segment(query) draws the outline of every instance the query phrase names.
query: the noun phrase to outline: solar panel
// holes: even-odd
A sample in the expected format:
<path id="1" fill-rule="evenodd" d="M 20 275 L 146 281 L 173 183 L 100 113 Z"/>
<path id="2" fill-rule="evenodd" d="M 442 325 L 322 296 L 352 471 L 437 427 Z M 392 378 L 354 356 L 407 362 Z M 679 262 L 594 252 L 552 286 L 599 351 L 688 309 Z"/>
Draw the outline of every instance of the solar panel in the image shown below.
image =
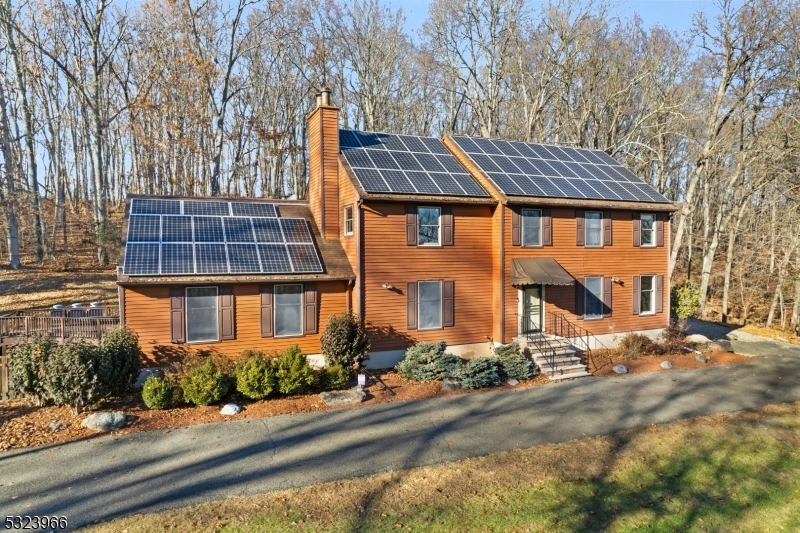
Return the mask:
<path id="1" fill-rule="evenodd" d="M 179 200 L 142 198 L 133 198 L 131 206 L 131 214 L 181 214 L 181 205 Z"/>
<path id="2" fill-rule="evenodd" d="M 130 215 L 128 224 L 127 242 L 157 242 L 160 240 L 161 228 L 160 229 L 161 220 L 161 216 L 139 215 Z"/>
<path id="3" fill-rule="evenodd" d="M 311 243 L 313 242 L 305 219 L 279 219 L 286 243 Z"/>
<path id="4" fill-rule="evenodd" d="M 321 272 L 323 268 L 307 221 L 302 218 L 279 218 L 276 204 L 267 202 L 211 200 L 163 200 L 155 198 L 133 198 L 131 211 L 164 211 L 166 214 L 130 214 L 128 221 L 127 239 L 123 269 L 125 276 L 168 275 Z M 414 190 L 401 171 L 395 169 L 391 178 L 405 180 L 407 189 Z M 289 247 L 300 246 L 294 253 L 301 270 L 294 269 Z"/>
<path id="5" fill-rule="evenodd" d="M 192 228 L 192 216 L 180 216 L 168 215 L 162 217 L 162 227 L 161 238 L 162 242 L 192 242 L 193 233 Z"/>
<path id="6" fill-rule="evenodd" d="M 452 139 L 469 157 L 505 194 L 620 201 L 663 202 L 669 201 L 603 151 L 505 141 L 501 140 L 456 136 Z"/>
<path id="7" fill-rule="evenodd" d="M 269 203 L 239 202 L 231 202 L 231 210 L 233 216 L 264 217 L 274 218 L 278 216 L 274 205 Z"/>
<path id="8" fill-rule="evenodd" d="M 346 147 L 360 147 L 360 142 L 359 144 L 358 137 L 352 131 L 344 130 L 340 130 L 339 134 L 339 138 L 340 146 L 343 150 Z"/>
<path id="9" fill-rule="evenodd" d="M 489 195 L 455 158 L 439 139 L 404 135 L 376 134 L 346 130 L 340 130 L 340 139 L 347 139 L 348 147 L 342 146 L 342 152 L 360 185 L 366 192 L 377 193 L 446 195 L 488 197 Z"/>
<path id="10" fill-rule="evenodd" d="M 129 243 L 126 247 L 124 267 L 123 267 L 125 275 L 158 275 L 160 263 L 159 259 L 160 251 L 160 245 L 156 243 Z"/>
<path id="11" fill-rule="evenodd" d="M 287 247 L 289 256 L 295 272 L 321 272 L 322 268 L 314 246 L 307 244 L 289 244 Z"/>

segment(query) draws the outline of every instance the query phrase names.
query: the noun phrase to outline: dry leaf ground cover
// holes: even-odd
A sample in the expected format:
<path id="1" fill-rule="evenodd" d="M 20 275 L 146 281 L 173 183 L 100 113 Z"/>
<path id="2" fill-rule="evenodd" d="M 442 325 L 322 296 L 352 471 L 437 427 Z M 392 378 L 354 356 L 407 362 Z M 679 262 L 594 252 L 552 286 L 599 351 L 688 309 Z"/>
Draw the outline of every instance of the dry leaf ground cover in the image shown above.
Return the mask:
<path id="1" fill-rule="evenodd" d="M 218 531 L 223 532 L 379 532 L 394 530 L 436 532 L 628 532 L 635 531 L 754 532 L 800 530 L 800 404 L 786 404 L 758 410 L 691 419 L 662 426 L 655 425 L 614 435 L 514 451 L 432 467 L 426 467 L 248 497 L 236 497 L 157 514 L 132 516 L 88 528 L 92 532 Z"/>

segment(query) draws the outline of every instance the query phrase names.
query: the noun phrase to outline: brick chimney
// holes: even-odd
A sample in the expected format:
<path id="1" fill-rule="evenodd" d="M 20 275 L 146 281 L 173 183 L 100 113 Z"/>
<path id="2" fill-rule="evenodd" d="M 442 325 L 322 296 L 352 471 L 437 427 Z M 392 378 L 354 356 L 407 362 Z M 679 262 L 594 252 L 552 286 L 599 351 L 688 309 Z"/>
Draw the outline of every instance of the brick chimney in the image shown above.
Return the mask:
<path id="1" fill-rule="evenodd" d="M 324 238 L 329 239 L 337 239 L 339 234 L 338 198 L 339 108 L 331 104 L 331 89 L 324 85 L 316 97 L 317 107 L 308 118 L 309 181 L 308 196 L 311 211 Z"/>

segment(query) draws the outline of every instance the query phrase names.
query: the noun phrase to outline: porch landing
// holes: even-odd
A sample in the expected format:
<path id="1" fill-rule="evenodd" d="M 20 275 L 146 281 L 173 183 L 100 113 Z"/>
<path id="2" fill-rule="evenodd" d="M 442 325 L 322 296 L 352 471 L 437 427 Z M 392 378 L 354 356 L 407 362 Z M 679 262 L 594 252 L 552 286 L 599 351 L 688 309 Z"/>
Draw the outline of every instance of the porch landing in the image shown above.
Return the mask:
<path id="1" fill-rule="evenodd" d="M 546 334 L 538 334 L 534 336 L 522 335 L 514 337 L 514 341 L 518 342 L 523 352 L 531 356 L 532 360 L 551 381 L 559 381 L 591 376 L 581 350 L 577 348 L 566 339 L 558 336 Z"/>

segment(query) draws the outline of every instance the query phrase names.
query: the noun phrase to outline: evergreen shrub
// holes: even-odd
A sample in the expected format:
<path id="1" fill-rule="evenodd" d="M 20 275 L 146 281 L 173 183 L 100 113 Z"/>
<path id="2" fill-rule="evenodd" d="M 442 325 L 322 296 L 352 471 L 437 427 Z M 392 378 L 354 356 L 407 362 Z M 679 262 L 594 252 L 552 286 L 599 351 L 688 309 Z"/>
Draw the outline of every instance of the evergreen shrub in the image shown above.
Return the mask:
<path id="1" fill-rule="evenodd" d="M 287 395 L 299 394 L 308 388 L 314 382 L 314 375 L 306 357 L 297 345 L 293 345 L 285 350 L 276 361 L 278 389 L 280 393 Z"/>
<path id="2" fill-rule="evenodd" d="M 356 315 L 350 312 L 345 312 L 340 314 L 331 315 L 328 319 L 325 329 L 320 338 L 320 343 L 327 365 L 339 365 L 347 369 L 357 370 L 369 357 L 370 342 L 367 334 Z"/>
<path id="3" fill-rule="evenodd" d="M 536 365 L 521 353 L 518 343 L 515 341 L 507 345 L 502 345 L 495 348 L 494 352 L 499 364 L 500 377 L 504 379 L 509 379 L 524 380 L 534 378 L 537 374 L 537 369 Z"/>
<path id="4" fill-rule="evenodd" d="M 350 378 L 350 372 L 342 366 L 337 364 L 333 364 L 327 366 L 321 370 L 319 376 L 320 388 L 325 391 L 330 390 L 338 390 L 346 388 Z"/>
<path id="5" fill-rule="evenodd" d="M 277 372 L 274 364 L 260 353 L 254 353 L 241 365 L 237 366 L 235 371 L 236 389 L 247 398 L 256 400 L 265 398 L 277 390 Z"/>
<path id="6" fill-rule="evenodd" d="M 461 359 L 455 355 L 445 352 L 446 346 L 445 340 L 434 344 L 422 342 L 408 348 L 403 359 L 394 368 L 402 378 L 418 381 L 433 381 L 451 377 L 461 368 Z"/>
<path id="7" fill-rule="evenodd" d="M 218 402 L 223 398 L 228 391 L 229 387 L 229 382 L 228 378 L 218 367 L 210 357 L 203 365 L 189 370 L 180 382 L 184 400 L 195 405 L 207 405 Z"/>
<path id="8" fill-rule="evenodd" d="M 142 389 L 142 400 L 149 409 L 166 409 L 172 404 L 175 399 L 176 388 L 172 380 L 167 377 L 163 377 L 149 376 Z"/>
<path id="9" fill-rule="evenodd" d="M 501 368 L 499 360 L 493 357 L 476 357 L 468 360 L 466 364 L 456 372 L 454 376 L 460 380 L 462 388 L 469 389 L 474 389 L 500 386 L 501 382 L 500 372 Z"/>

